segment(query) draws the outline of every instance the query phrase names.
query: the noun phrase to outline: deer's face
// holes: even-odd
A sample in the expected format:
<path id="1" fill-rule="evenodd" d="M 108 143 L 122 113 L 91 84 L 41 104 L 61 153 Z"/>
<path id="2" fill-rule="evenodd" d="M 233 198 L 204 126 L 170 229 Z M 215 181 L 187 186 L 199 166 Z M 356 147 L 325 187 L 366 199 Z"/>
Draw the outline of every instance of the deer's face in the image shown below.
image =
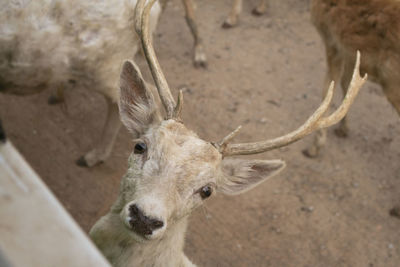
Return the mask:
<path id="1" fill-rule="evenodd" d="M 134 150 L 129 159 L 129 169 L 124 182 L 124 202 L 126 203 L 121 215 L 126 225 L 136 233 L 146 238 L 151 239 L 159 237 L 169 225 L 190 214 L 192 210 L 199 206 L 216 191 L 219 178 L 221 174 L 221 155 L 213 145 L 200 139 L 193 133 L 186 129 L 184 125 L 173 120 L 166 120 L 155 126 L 149 128 L 147 132 L 134 141 Z"/>
<path id="2" fill-rule="evenodd" d="M 236 194 L 253 187 L 279 171 L 284 167 L 284 163 L 279 160 L 272 161 L 238 160 L 223 160 L 221 154 L 211 143 L 198 138 L 196 134 L 186 128 L 183 124 L 172 119 L 162 120 L 154 103 L 152 94 L 147 88 L 137 68 L 132 63 L 126 62 L 121 75 L 121 88 L 120 111 L 122 120 L 129 130 L 137 136 L 133 143 L 134 148 L 129 160 L 129 169 L 122 182 L 121 195 L 123 202 L 123 207 L 120 215 L 121 219 L 136 239 L 141 240 L 156 239 L 162 237 L 166 229 L 188 215 L 196 208 L 217 191 L 229 194 Z"/>

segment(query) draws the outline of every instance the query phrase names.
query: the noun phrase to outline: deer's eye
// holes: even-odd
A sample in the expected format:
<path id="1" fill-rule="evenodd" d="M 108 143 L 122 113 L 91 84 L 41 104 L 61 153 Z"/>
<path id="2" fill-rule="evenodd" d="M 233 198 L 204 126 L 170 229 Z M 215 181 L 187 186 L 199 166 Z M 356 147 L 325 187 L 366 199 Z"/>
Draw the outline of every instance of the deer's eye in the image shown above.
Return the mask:
<path id="1" fill-rule="evenodd" d="M 202 187 L 199 192 L 202 199 L 205 199 L 211 196 L 212 192 L 212 187 L 208 185 L 207 185 L 203 187 Z"/>
<path id="2" fill-rule="evenodd" d="M 147 149 L 147 145 L 145 144 L 146 143 L 140 142 L 136 144 L 134 148 L 134 153 L 137 154 L 144 154 L 142 153 L 146 152 Z"/>

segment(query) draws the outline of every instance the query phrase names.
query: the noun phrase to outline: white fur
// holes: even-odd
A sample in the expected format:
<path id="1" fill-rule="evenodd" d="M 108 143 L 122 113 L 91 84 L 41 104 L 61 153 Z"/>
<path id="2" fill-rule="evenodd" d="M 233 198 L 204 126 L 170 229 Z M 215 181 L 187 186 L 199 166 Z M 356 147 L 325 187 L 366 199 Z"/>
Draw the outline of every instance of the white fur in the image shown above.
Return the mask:
<path id="1" fill-rule="evenodd" d="M 140 136 L 133 142 L 146 144 L 147 150 L 143 153 L 132 153 L 129 159 L 129 168 L 121 183 L 120 193 L 117 200 L 109 212 L 96 223 L 90 231 L 90 235 L 95 243 L 114 266 L 194 266 L 187 258 L 183 251 L 185 233 L 187 225 L 187 219 L 191 212 L 203 203 L 202 188 L 208 187 L 215 191 L 219 190 L 224 193 L 233 194 L 246 191 L 282 170 L 285 165 L 283 161 L 247 160 L 222 160 L 222 156 L 212 144 L 201 139 L 181 123 L 174 120 L 161 120 L 160 116 L 153 109 L 154 101 L 136 66 L 128 62 L 124 66 L 121 77 L 121 90 L 120 111 L 126 125 L 133 133 Z M 144 224 L 136 224 L 143 215 L 148 218 L 152 218 L 163 222 L 163 226 L 149 234 L 147 231 L 135 230 Z M 130 213 L 130 208 L 133 204 L 141 212 Z M 135 108 L 138 102 L 143 106 L 139 109 Z M 145 120 L 137 120 L 136 118 L 149 118 Z M 132 114 L 131 110 L 135 110 L 136 114 Z"/>
<path id="2" fill-rule="evenodd" d="M 85 154 L 79 165 L 93 166 L 107 159 L 112 149 L 113 144 L 120 127 L 117 104 L 119 98 L 118 79 L 121 66 L 124 60 L 128 58 L 132 59 L 138 50 L 140 43 L 134 28 L 134 11 L 136 4 L 136 0 L 101 0 L 91 1 L 69 0 L 21 0 L 5 1 L 0 4 L 0 91 L 5 92 L 24 95 L 38 92 L 44 89 L 49 88 L 62 91 L 76 85 L 100 92 L 106 97 L 108 105 L 108 114 L 106 123 L 97 146 Z M 161 5 L 157 2 L 152 8 L 150 16 L 150 29 L 152 34 L 156 26 L 161 10 Z"/>
<path id="3" fill-rule="evenodd" d="M 133 58 L 139 47 L 138 38 L 134 30 L 133 17 L 136 0 L 121 0 L 87 1 L 71 0 L 67 1 L 55 0 L 41 0 L 29 1 L 7 1 L 3 3 L 0 13 L 0 81 L 12 85 L 13 89 L 19 93 L 30 93 L 31 88 L 42 84 L 52 87 L 56 87 L 73 79 L 85 87 L 99 91 L 114 102 L 118 101 L 118 78 L 121 64 L 125 58 Z M 154 6 L 151 13 L 151 25 L 154 30 L 162 7 L 157 2 Z"/>

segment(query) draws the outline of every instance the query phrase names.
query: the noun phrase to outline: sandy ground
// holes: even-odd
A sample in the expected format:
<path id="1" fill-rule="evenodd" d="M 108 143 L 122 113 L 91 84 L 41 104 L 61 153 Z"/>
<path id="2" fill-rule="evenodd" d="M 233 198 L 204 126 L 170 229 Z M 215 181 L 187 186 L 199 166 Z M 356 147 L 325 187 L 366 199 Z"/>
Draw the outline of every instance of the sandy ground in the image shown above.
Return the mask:
<path id="1" fill-rule="evenodd" d="M 288 163 L 285 171 L 252 191 L 243 195 L 234 197 L 217 196 L 192 215 L 185 249 L 190 259 L 201 266 L 400 266 L 400 219 L 389 216 L 388 211 L 394 204 L 400 204 L 400 140 L 396 137 L 400 135 L 399 117 L 376 85 L 368 84 L 362 90 L 349 115 L 351 133 L 348 139 L 338 139 L 330 128 L 328 147 L 319 159 L 306 159 L 300 152 L 312 141 L 310 137 L 288 147 L 254 157 L 267 159 L 282 158 Z M 220 28 L 230 5 L 230 0 L 197 0 L 197 12 L 209 59 L 208 70 L 194 69 L 191 62 L 192 39 L 184 20 L 181 2 L 174 0 L 162 17 L 155 38 L 155 47 L 172 89 L 187 88 L 185 95 L 184 122 L 206 140 L 217 141 L 241 123 L 243 129 L 237 141 L 254 141 L 277 136 L 296 128 L 313 112 L 320 102 L 325 66 L 323 49 L 319 37 L 309 21 L 309 2 L 305 0 L 270 0 L 268 13 L 261 17 L 254 17 L 249 13 L 257 1 L 245 1 L 239 27 L 227 31 Z M 105 119 L 105 102 L 101 96 L 87 90 L 77 88 L 66 93 L 67 107 L 46 105 L 49 91 L 29 97 L 0 96 L 0 116 L 10 138 L 86 232 L 100 216 L 106 213 L 118 193 L 120 179 L 127 167 L 127 157 L 132 149 L 128 132 L 124 128 L 119 134 L 111 157 L 106 163 L 91 169 L 79 168 L 73 163 L 80 155 L 87 151 L 98 138 Z M 138 60 L 148 80 L 149 74 L 143 60 L 140 56 Z M 342 92 L 337 91 L 337 104 Z"/>

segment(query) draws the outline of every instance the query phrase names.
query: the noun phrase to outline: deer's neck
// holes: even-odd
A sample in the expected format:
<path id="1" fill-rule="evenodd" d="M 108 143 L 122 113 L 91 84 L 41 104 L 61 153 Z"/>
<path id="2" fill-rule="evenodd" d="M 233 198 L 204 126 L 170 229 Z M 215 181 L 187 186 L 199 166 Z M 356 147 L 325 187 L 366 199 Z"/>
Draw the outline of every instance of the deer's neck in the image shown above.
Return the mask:
<path id="1" fill-rule="evenodd" d="M 172 225 L 168 226 L 165 233 L 160 239 L 141 242 L 135 240 L 130 229 L 125 226 L 121 220 L 119 214 L 111 211 L 111 212 L 98 221 L 91 231 L 90 234 L 93 240 L 102 252 L 114 266 L 122 267 L 141 266 L 194 266 L 186 257 L 183 252 L 185 234 L 187 226 L 187 217 L 181 219 Z"/>
<path id="2" fill-rule="evenodd" d="M 183 252 L 185 234 L 187 226 L 187 218 L 185 218 L 169 227 L 162 238 L 158 240 L 154 240 L 142 243 L 140 242 L 133 242 L 131 247 L 126 248 L 131 255 L 127 263 L 127 266 L 186 266 L 184 262 L 186 258 Z"/>

